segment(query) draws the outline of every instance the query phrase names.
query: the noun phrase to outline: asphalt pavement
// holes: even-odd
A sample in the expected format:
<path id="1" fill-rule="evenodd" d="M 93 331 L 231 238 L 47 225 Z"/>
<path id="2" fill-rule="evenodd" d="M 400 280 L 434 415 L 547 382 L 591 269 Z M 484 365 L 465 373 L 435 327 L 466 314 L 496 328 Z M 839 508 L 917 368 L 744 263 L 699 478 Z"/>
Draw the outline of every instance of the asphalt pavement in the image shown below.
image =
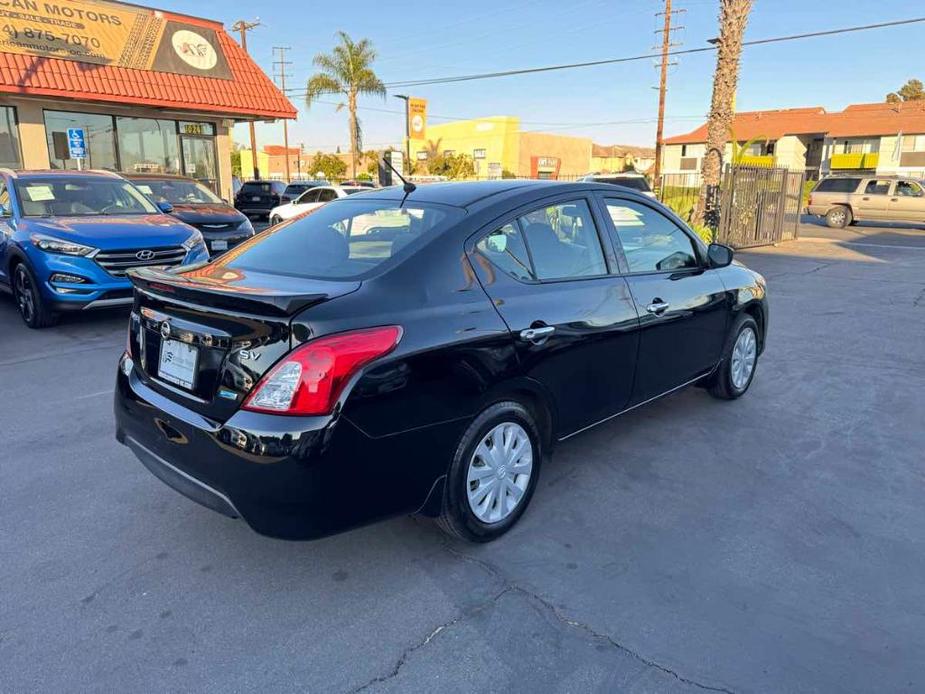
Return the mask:
<path id="1" fill-rule="evenodd" d="M 180 496 L 153 477 L 113 436 L 112 384 L 125 333 L 125 312 L 70 317 L 53 330 L 29 331 L 21 325 L 8 298 L 0 300 L 0 692 L 124 691 L 495 692 L 852 692 L 925 690 L 925 349 L 925 231 L 852 227 L 839 233 L 805 224 L 802 240 L 738 255 L 769 278 L 771 309 L 769 346 L 746 398 L 722 403 L 693 388 L 626 415 L 561 445 L 545 470 L 529 511 L 512 533 L 485 547 L 449 541 L 424 519 L 402 518 L 310 544 L 269 540 Z"/>

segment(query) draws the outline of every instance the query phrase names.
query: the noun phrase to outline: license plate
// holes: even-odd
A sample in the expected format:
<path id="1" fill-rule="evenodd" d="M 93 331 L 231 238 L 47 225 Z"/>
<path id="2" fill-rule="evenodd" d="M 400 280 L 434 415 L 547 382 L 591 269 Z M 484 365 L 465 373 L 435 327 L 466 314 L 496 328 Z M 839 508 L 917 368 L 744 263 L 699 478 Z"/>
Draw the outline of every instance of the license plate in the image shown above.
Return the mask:
<path id="1" fill-rule="evenodd" d="M 161 344 L 160 360 L 158 373 L 161 378 L 187 389 L 192 390 L 194 386 L 198 355 L 198 351 L 196 347 L 174 340 L 163 340 Z"/>
<path id="2" fill-rule="evenodd" d="M 216 240 L 211 243 L 211 249 L 214 251 L 222 251 L 227 250 L 228 246 L 228 242 L 225 240 Z"/>
<path id="3" fill-rule="evenodd" d="M 259 196 L 252 196 L 251 199 L 252 202 L 259 202 L 261 199 L 261 197 Z"/>

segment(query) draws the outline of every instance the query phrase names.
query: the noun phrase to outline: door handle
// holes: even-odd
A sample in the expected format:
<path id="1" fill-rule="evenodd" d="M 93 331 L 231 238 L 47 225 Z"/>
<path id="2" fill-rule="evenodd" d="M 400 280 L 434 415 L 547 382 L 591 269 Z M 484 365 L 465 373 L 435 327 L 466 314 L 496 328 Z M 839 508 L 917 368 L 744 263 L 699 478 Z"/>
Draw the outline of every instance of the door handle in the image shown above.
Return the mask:
<path id="1" fill-rule="evenodd" d="M 891 199 L 892 202 L 897 202 L 898 200 L 898 198 L 897 197 L 894 197 L 892 198 Z"/>
<path id="2" fill-rule="evenodd" d="M 543 327 L 524 329 L 519 334 L 520 339 L 526 341 L 537 343 L 543 342 L 551 336 L 556 330 L 554 326 L 543 326 Z"/>
<path id="3" fill-rule="evenodd" d="M 869 201 L 870 199 L 870 198 L 866 196 L 861 198 L 863 199 L 861 200 L 865 201 Z"/>
<path id="4" fill-rule="evenodd" d="M 657 315 L 661 315 L 668 309 L 670 305 L 660 299 L 655 299 L 651 304 L 646 307 L 647 312 L 651 314 Z"/>

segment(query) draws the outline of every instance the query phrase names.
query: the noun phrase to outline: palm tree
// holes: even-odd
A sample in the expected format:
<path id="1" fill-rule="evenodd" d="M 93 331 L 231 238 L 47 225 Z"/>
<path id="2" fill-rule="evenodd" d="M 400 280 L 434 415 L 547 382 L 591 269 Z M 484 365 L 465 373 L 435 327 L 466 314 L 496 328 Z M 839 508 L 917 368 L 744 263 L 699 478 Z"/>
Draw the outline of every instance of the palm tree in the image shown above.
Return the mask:
<path id="1" fill-rule="evenodd" d="M 743 37 L 753 0 L 720 0 L 720 35 L 717 41 L 718 53 L 713 83 L 713 91 L 707 127 L 707 138 L 706 153 L 702 162 L 702 185 L 699 198 L 693 214 L 693 223 L 703 224 L 708 205 L 708 192 L 716 189 L 720 181 L 722 159 L 729 131 L 732 125 L 735 109 L 734 105 Z"/>
<path id="2" fill-rule="evenodd" d="M 360 124 L 356 114 L 358 95 L 386 96 L 386 88 L 371 67 L 376 57 L 376 52 L 367 38 L 355 42 L 344 31 L 338 31 L 340 42 L 330 54 L 317 54 L 312 62 L 320 70 L 308 80 L 306 94 L 306 103 L 308 107 L 322 95 L 336 94 L 345 96 L 349 117 L 352 169 L 352 178 L 357 176 L 357 157 L 361 146 L 362 136 Z M 345 106 L 341 102 L 336 109 L 340 110 Z"/>

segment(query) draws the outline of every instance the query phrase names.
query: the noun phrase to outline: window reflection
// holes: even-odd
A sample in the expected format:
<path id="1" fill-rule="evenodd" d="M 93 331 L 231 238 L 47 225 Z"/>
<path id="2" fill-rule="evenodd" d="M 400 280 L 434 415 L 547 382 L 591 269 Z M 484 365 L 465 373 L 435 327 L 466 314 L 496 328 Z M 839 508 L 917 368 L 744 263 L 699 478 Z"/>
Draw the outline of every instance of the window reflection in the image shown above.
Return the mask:
<path id="1" fill-rule="evenodd" d="M 0 167 L 6 167 L 15 169 L 22 168 L 20 146 L 15 111 L 12 107 L 2 106 L 0 110 Z"/>
<path id="2" fill-rule="evenodd" d="M 121 170 L 130 173 L 161 173 L 176 174 L 180 173 L 180 161 L 176 121 L 140 118 L 118 117 L 116 121 L 121 165 Z"/>

